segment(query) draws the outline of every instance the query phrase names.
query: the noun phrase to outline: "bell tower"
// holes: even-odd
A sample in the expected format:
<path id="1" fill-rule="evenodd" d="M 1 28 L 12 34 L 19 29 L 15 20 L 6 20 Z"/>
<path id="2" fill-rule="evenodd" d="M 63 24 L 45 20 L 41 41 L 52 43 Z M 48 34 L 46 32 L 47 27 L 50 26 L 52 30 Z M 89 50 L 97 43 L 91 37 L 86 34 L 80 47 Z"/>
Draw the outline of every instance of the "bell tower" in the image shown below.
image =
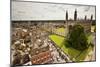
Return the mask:
<path id="1" fill-rule="evenodd" d="M 66 9 L 66 13 L 65 16 L 66 14 L 65 18 L 65 22 L 66 24 L 65 25 L 66 29 L 66 33 L 65 34 L 67 35 L 69 31 L 68 25 L 69 27 L 68 22 L 69 22 L 68 19 L 68 11 Z"/>
<path id="2" fill-rule="evenodd" d="M 68 21 L 68 11 L 66 11 L 66 21 Z"/>
<path id="3" fill-rule="evenodd" d="M 77 9 L 75 9 L 74 15 L 74 19 L 76 22 L 77 18 Z"/>

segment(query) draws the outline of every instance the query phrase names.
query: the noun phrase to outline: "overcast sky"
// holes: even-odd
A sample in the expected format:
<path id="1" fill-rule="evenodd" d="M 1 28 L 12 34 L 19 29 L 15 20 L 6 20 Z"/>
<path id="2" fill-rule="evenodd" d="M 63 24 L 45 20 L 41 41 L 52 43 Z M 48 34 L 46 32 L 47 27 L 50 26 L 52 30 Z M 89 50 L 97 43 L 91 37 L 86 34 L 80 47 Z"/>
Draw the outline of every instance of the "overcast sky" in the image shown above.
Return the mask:
<path id="1" fill-rule="evenodd" d="M 86 14 L 87 16 L 87 18 L 90 19 L 92 13 L 93 15 L 93 19 L 95 19 L 95 7 L 94 6 L 90 6 L 76 5 L 62 4 L 47 3 L 43 3 L 31 2 L 24 2 L 20 1 L 22 2 L 18 1 L 12 1 L 11 14 L 12 15 L 11 19 L 14 20 L 65 20 L 66 10 L 68 11 L 69 20 L 70 18 L 73 19 L 74 17 L 74 12 L 76 8 L 78 13 L 78 18 L 83 19 Z"/>

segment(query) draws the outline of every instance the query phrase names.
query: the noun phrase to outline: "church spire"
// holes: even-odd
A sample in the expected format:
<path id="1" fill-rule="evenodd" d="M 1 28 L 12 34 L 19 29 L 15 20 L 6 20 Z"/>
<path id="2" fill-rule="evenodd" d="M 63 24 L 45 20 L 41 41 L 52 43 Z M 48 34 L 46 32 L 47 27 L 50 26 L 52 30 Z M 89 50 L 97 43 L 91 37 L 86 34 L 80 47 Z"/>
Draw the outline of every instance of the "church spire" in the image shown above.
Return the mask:
<path id="1" fill-rule="evenodd" d="M 74 16 L 74 20 L 77 20 L 77 9 L 75 9 Z"/>
<path id="2" fill-rule="evenodd" d="M 87 15 L 85 15 L 84 20 L 87 20 Z"/>
<path id="3" fill-rule="evenodd" d="M 91 22 L 93 19 L 93 15 L 91 15 Z"/>
<path id="4" fill-rule="evenodd" d="M 68 11 L 66 9 L 66 20 L 68 20 Z"/>

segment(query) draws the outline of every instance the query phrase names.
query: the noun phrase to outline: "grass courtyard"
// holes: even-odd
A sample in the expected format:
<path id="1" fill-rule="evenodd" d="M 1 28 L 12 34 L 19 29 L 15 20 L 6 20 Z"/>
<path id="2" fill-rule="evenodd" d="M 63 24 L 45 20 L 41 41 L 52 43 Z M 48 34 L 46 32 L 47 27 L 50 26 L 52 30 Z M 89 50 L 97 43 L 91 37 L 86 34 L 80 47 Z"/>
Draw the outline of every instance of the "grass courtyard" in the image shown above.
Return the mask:
<path id="1" fill-rule="evenodd" d="M 63 32 L 61 33 L 65 32 L 65 28 L 60 28 L 55 30 L 58 32 Z"/>
<path id="2" fill-rule="evenodd" d="M 62 27 L 60 28 L 55 29 L 54 33 L 55 33 L 62 36 L 66 36 L 66 29 Z"/>
<path id="3" fill-rule="evenodd" d="M 87 49 L 83 51 L 80 51 L 75 49 L 71 47 L 66 47 L 64 44 L 64 42 L 65 38 L 61 36 L 55 35 L 50 35 L 49 38 L 53 41 L 54 41 L 56 45 L 64 51 L 64 54 L 65 52 L 68 56 L 69 54 L 70 59 L 74 61 L 83 61 L 89 52 L 89 50 L 90 52 L 92 48 L 90 47 Z M 88 42 L 89 44 L 92 38 L 91 34 L 90 37 L 88 34 Z M 68 43 L 68 45 L 69 45 L 69 44 Z"/>

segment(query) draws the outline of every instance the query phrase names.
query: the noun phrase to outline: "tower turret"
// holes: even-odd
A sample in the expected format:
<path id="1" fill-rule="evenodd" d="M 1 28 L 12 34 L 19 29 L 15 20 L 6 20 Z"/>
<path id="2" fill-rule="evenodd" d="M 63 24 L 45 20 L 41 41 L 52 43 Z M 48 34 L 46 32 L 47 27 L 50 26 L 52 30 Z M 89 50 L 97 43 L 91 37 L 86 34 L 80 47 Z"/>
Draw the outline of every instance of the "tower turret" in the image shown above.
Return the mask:
<path id="1" fill-rule="evenodd" d="M 75 9 L 74 15 L 74 19 L 76 22 L 77 18 L 77 9 Z"/>

